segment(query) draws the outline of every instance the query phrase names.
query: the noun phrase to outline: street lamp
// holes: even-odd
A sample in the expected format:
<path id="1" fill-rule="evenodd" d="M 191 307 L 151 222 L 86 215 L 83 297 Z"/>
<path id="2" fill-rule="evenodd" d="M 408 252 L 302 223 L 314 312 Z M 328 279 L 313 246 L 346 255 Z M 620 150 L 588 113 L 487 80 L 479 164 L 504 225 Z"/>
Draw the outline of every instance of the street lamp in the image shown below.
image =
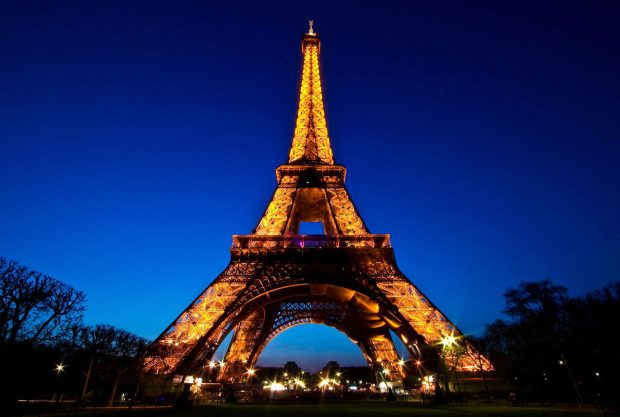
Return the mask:
<path id="1" fill-rule="evenodd" d="M 62 362 L 58 364 L 55 364 L 55 368 L 53 370 L 57 372 L 57 377 L 61 372 L 65 372 L 64 367 L 65 369 L 65 365 Z"/>
<path id="2" fill-rule="evenodd" d="M 58 403 L 63 395 L 57 397 L 58 385 L 59 376 L 61 372 L 65 372 L 65 366 L 62 362 L 62 360 L 59 364 L 55 364 L 55 366 L 52 370 L 52 371 L 56 371 L 57 374 L 54 386 L 54 392 L 52 398 L 53 401 L 55 398 Z"/>

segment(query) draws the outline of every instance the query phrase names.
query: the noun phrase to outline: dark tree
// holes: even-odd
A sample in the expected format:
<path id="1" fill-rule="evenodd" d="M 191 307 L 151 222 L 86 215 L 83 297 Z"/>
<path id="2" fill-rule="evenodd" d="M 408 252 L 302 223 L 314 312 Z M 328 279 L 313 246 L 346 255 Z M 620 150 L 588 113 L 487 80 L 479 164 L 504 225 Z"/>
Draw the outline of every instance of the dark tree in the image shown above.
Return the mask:
<path id="1" fill-rule="evenodd" d="M 523 282 L 519 284 L 518 288 L 509 290 L 505 292 L 506 306 L 504 312 L 510 316 L 514 322 L 535 324 L 557 333 L 565 321 L 564 307 L 568 297 L 566 288 L 561 286 L 556 286 L 548 279 L 547 280 L 532 282 Z"/>
<path id="2" fill-rule="evenodd" d="M 94 326 L 86 326 L 81 329 L 80 336 L 81 349 L 85 359 L 85 363 L 83 363 L 84 376 L 84 380 L 79 401 L 83 401 L 86 395 L 90 381 L 93 375 L 95 365 L 97 360 L 103 360 L 112 355 L 113 345 L 116 335 L 117 329 L 109 325 L 98 325 Z"/>
<path id="3" fill-rule="evenodd" d="M 114 401 L 119 383 L 122 377 L 129 371 L 133 369 L 139 372 L 143 362 L 145 352 L 148 345 L 147 340 L 134 334 L 121 329 L 116 329 L 115 335 L 111 349 L 111 355 L 109 359 L 109 363 L 113 374 L 113 381 L 112 390 L 109 398 L 108 405 L 112 406 Z"/>
<path id="4" fill-rule="evenodd" d="M 91 383 L 93 376 L 99 375 L 103 385 L 108 388 L 109 396 L 107 401 L 110 406 L 113 404 L 119 384 L 124 376 L 133 370 L 137 376 L 141 369 L 148 344 L 146 340 L 130 332 L 107 325 L 101 325 L 83 327 L 80 336 L 83 361 L 84 379 L 80 399 L 84 399 Z"/>
<path id="5" fill-rule="evenodd" d="M 478 337 L 473 336 L 469 336 L 469 340 L 476 349 L 469 349 L 464 352 L 467 355 L 473 360 L 476 365 L 477 369 L 476 371 L 480 373 L 483 381 L 484 390 L 484 394 L 487 400 L 490 401 L 490 397 L 488 384 L 487 379 L 487 371 L 485 370 L 486 360 L 489 356 L 489 349 L 488 344 L 486 339 Z"/>
<path id="6" fill-rule="evenodd" d="M 529 393 L 541 401 L 574 401 L 578 403 L 585 401 L 617 401 L 618 384 L 616 376 L 620 370 L 620 347 L 616 333 L 620 311 L 620 282 L 577 298 L 569 298 L 564 287 L 554 285 L 550 280 L 535 282 L 525 282 L 505 293 L 506 303 L 505 313 L 509 316 L 509 320 L 497 320 L 487 326 L 484 338 L 492 361 L 500 372 L 504 373 L 512 388 L 523 393 L 521 400 Z"/>
<path id="7" fill-rule="evenodd" d="M 284 370 L 290 377 L 294 377 L 300 375 L 301 370 L 297 364 L 297 363 L 293 361 L 288 361 L 290 362 L 286 362 L 284 366 Z"/>
<path id="8" fill-rule="evenodd" d="M 19 342 L 26 342 L 33 345 L 44 343 L 56 342 L 65 337 L 70 329 L 81 322 L 82 316 L 86 303 L 84 294 L 50 276 L 31 270 L 14 262 L 0 257 L 0 345 L 9 345 Z"/>
<path id="9" fill-rule="evenodd" d="M 523 282 L 515 289 L 505 291 L 506 307 L 504 311 L 511 319 L 507 322 L 499 320 L 488 327 L 486 337 L 488 342 L 502 362 L 501 367 L 509 365 L 510 381 L 516 389 L 531 389 L 535 397 L 542 401 L 551 400 L 550 381 L 558 386 L 558 365 L 564 351 L 567 317 L 566 319 L 565 305 L 568 298 L 566 288 L 554 285 L 550 280 L 532 282 Z"/>
<path id="10" fill-rule="evenodd" d="M 68 378 L 53 374 L 53 366 L 60 364 L 70 355 L 74 347 L 75 329 L 80 326 L 85 305 L 85 297 L 83 293 L 51 277 L 32 270 L 15 262 L 0 258 L 0 365 L 4 375 L 0 392 L 0 408 L 7 412 L 15 407 L 19 398 L 36 398 L 40 395 L 55 392 L 59 381 L 68 382 Z"/>
<path id="11" fill-rule="evenodd" d="M 620 385 L 617 377 L 620 373 L 620 342 L 617 336 L 620 314 L 620 281 L 600 289 L 589 293 L 582 297 L 570 300 L 567 305 L 568 327 L 566 338 L 567 349 L 566 354 L 571 360 L 570 365 L 575 378 L 583 387 L 583 393 L 587 400 L 593 402 L 619 402 Z"/>

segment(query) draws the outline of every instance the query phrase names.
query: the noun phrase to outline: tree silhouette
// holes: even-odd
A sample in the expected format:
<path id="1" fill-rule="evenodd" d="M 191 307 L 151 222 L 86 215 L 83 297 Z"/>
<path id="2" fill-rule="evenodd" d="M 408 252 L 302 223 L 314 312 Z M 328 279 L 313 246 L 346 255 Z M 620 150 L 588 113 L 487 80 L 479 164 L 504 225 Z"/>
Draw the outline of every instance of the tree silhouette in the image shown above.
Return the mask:
<path id="1" fill-rule="evenodd" d="M 15 262 L 0 257 L 0 345 L 9 345 L 19 342 L 26 342 L 32 345 L 43 343 L 57 342 L 65 336 L 70 328 L 81 322 L 82 314 L 86 307 L 86 299 L 84 293 L 78 291 L 54 278 L 32 270 Z"/>

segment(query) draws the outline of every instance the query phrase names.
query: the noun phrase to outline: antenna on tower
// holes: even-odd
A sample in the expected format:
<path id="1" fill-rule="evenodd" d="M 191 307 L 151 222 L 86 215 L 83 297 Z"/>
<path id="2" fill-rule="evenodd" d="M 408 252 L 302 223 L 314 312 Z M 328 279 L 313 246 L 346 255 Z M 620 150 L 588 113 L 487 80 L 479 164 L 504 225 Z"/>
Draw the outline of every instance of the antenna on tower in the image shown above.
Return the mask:
<path id="1" fill-rule="evenodd" d="M 309 20 L 309 29 L 308 33 L 309 35 L 313 35 L 316 33 L 313 30 L 313 26 L 314 22 L 313 20 Z"/>

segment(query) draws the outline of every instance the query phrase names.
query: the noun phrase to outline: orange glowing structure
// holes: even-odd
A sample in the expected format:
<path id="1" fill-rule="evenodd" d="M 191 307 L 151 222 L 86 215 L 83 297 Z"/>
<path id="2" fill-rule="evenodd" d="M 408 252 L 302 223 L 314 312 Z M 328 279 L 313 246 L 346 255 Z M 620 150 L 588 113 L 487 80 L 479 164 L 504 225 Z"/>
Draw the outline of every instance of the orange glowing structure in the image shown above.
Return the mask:
<path id="1" fill-rule="evenodd" d="M 306 35 L 302 44 L 303 63 L 302 78 L 297 116 L 294 134 L 288 162 L 290 164 L 304 163 L 333 164 L 333 157 L 327 127 L 323 103 L 318 57 L 320 52 L 320 42 L 318 36 L 311 29 Z"/>
<path id="2" fill-rule="evenodd" d="M 277 189 L 252 234 L 233 236 L 230 264 L 154 342 L 145 366 L 152 372 L 201 375 L 218 367 L 220 381 L 242 382 L 267 344 L 283 330 L 302 323 L 320 323 L 335 327 L 344 333 L 359 346 L 369 364 L 390 381 L 403 378 L 402 360 L 397 354 L 390 331 L 401 339 L 416 362 L 441 355 L 457 370 L 492 370 L 491 364 L 469 344 L 460 332 L 398 269 L 388 234 L 370 234 L 344 186 L 346 169 L 334 162 L 324 110 L 319 67 L 320 39 L 311 27 L 302 40 L 303 68 L 297 117 L 288 162 L 276 169 Z M 230 331 L 234 334 L 224 360 L 216 366 L 212 355 Z M 299 235 L 301 222 L 321 222 L 323 235 Z"/>

